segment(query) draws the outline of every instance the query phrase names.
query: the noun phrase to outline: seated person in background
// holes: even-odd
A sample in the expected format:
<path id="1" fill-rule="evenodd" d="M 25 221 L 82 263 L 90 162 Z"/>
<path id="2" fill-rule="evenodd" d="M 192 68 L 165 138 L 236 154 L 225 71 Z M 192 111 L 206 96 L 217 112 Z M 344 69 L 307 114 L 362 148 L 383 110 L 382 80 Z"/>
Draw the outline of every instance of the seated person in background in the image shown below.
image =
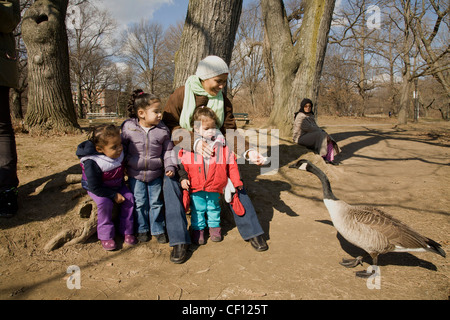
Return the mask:
<path id="1" fill-rule="evenodd" d="M 325 131 L 318 126 L 314 118 L 314 114 L 312 110 L 313 104 L 310 99 L 306 98 L 302 100 L 299 111 L 294 114 L 293 139 L 294 142 L 311 149 L 324 158 L 325 162 L 334 165 L 334 156 L 340 152 L 338 145 Z"/>

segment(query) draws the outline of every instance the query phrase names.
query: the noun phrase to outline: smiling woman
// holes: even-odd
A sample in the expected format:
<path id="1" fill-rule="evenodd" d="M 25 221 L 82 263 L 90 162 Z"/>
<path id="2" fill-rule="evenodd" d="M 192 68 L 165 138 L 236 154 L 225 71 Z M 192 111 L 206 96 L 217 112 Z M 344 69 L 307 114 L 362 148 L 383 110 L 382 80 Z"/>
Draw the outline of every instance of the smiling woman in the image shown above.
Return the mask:
<path id="1" fill-rule="evenodd" d="M 233 107 L 230 100 L 222 93 L 229 71 L 227 64 L 223 59 L 217 56 L 208 56 L 199 62 L 195 75 L 190 76 L 184 85 L 175 90 L 166 103 L 163 115 L 163 120 L 174 136 L 179 134 L 184 138 L 173 142 L 179 147 L 189 151 L 194 151 L 203 156 L 212 155 L 212 150 L 208 144 L 200 139 L 195 140 L 191 125 L 191 120 L 197 109 L 207 106 L 217 115 L 217 129 L 224 133 L 233 131 L 237 129 L 233 113 Z M 174 248 L 171 254 L 171 261 L 175 263 L 185 262 L 186 257 L 187 245 L 191 242 L 187 231 L 187 222 L 183 206 L 181 202 L 179 182 L 175 179 L 169 179 L 164 179 L 164 194 L 165 200 L 167 229 L 171 243 Z M 230 208 L 236 225 L 243 239 L 250 242 L 255 251 L 264 251 L 268 249 L 267 243 L 263 237 L 264 232 L 260 224 L 254 207 L 250 198 L 246 192 L 245 187 L 236 191 L 237 198 L 244 208 L 245 214 L 238 214 L 230 204 Z M 263 164 L 262 156 L 254 150 L 248 149 L 249 143 L 240 134 L 232 151 L 240 150 L 239 146 L 245 145 L 247 148 L 242 148 L 249 157 L 252 162 L 259 165 Z"/>

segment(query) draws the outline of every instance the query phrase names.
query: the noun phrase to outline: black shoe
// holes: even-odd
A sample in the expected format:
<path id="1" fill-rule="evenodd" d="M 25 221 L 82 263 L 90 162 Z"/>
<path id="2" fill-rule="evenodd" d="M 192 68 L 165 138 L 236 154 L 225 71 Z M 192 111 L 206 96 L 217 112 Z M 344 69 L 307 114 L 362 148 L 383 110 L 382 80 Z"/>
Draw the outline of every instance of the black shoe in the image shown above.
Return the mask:
<path id="1" fill-rule="evenodd" d="M 17 188 L 13 188 L 6 191 L 0 193 L 0 217 L 9 218 L 13 217 L 17 212 L 18 210 L 18 206 L 17 195 L 18 193 Z"/>
<path id="2" fill-rule="evenodd" d="M 163 233 L 155 236 L 157 240 L 158 243 L 163 244 L 167 243 L 168 241 L 166 235 Z"/>
<path id="3" fill-rule="evenodd" d="M 262 236 L 263 235 L 260 235 L 250 239 L 250 242 L 253 248 L 258 252 L 265 251 L 268 249 L 268 246 L 265 240 Z"/>
<path id="4" fill-rule="evenodd" d="M 187 255 L 188 244 L 180 244 L 174 246 L 170 256 L 170 261 L 177 264 L 181 264 L 181 263 L 185 262 Z"/>
<path id="5" fill-rule="evenodd" d="M 147 242 L 151 239 L 150 238 L 149 232 L 144 232 L 142 233 L 138 233 L 136 238 L 140 241 L 138 242 Z"/>

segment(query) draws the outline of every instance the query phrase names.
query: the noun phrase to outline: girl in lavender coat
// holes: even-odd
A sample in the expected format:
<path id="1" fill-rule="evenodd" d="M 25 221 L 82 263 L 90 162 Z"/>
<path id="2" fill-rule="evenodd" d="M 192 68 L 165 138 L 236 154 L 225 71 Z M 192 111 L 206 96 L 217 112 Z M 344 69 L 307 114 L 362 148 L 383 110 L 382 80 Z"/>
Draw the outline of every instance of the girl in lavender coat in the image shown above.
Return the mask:
<path id="1" fill-rule="evenodd" d="M 122 124 L 122 140 L 127 152 L 125 162 L 130 188 L 133 193 L 135 202 L 135 214 L 137 225 L 137 239 L 143 242 L 150 241 L 150 235 L 156 236 L 158 243 L 166 243 L 167 239 L 165 235 L 165 222 L 161 194 L 164 174 L 173 178 L 177 169 L 177 159 L 173 149 L 173 144 L 169 130 L 162 121 L 162 109 L 160 100 L 157 96 L 138 90 L 134 91 L 129 103 L 128 108 L 130 118 Z"/>

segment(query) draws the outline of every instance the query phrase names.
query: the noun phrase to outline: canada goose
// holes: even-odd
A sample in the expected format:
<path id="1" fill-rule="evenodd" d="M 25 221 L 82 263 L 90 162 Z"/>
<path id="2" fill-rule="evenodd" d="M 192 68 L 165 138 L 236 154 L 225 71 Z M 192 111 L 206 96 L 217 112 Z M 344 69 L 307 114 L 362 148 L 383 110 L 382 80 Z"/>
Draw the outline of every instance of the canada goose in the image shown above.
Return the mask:
<path id="1" fill-rule="evenodd" d="M 421 235 L 400 221 L 380 210 L 376 208 L 363 206 L 353 206 L 335 197 L 332 191 L 329 180 L 324 172 L 307 160 L 302 159 L 289 167 L 308 171 L 314 174 L 320 179 L 323 189 L 323 200 L 327 208 L 334 226 L 341 235 L 348 241 L 369 253 L 373 260 L 373 265 L 377 265 L 377 259 L 379 254 L 390 252 L 399 252 L 414 251 L 419 252 L 430 251 L 445 257 L 446 255 L 440 244 L 428 238 Z M 344 259 L 340 264 L 346 267 L 355 267 L 362 262 L 363 256 L 360 256 L 355 259 Z M 372 274 L 363 271 L 355 273 L 361 277 L 367 277 Z"/>

